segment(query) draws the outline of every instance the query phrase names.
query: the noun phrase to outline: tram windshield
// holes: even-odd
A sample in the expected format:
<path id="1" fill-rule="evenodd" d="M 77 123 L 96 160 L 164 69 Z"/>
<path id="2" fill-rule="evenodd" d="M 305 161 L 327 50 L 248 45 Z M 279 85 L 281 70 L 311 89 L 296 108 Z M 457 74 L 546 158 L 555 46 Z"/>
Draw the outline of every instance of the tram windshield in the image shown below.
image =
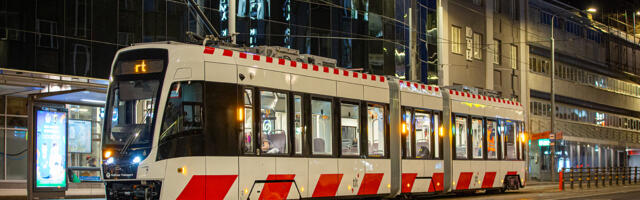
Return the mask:
<path id="1" fill-rule="evenodd" d="M 109 88 L 108 99 L 106 110 L 105 123 L 103 139 L 103 148 L 118 152 L 118 154 L 123 155 L 133 152 L 143 151 L 135 155 L 142 154 L 144 158 L 150 149 L 153 137 L 154 120 L 158 104 L 159 92 L 163 75 L 166 57 L 166 51 L 160 51 L 160 57 L 157 51 L 149 50 L 138 50 L 130 52 L 126 52 L 119 55 L 114 67 L 112 74 L 112 81 Z"/>

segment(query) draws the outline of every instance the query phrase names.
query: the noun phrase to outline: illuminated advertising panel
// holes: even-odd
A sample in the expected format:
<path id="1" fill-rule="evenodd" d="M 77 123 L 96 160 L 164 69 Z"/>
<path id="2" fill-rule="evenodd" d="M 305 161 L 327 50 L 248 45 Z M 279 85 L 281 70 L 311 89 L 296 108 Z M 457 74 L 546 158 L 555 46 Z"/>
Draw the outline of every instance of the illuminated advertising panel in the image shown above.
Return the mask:
<path id="1" fill-rule="evenodd" d="M 35 123 L 35 148 L 36 152 L 35 161 L 35 190 L 47 190 L 51 191 L 60 190 L 66 190 L 67 184 L 66 162 L 67 148 L 67 113 L 63 112 L 47 110 L 36 110 Z"/>
<path id="2" fill-rule="evenodd" d="M 68 122 L 68 151 L 72 153 L 91 153 L 91 121 L 83 120 L 71 120 L 71 118 Z"/>

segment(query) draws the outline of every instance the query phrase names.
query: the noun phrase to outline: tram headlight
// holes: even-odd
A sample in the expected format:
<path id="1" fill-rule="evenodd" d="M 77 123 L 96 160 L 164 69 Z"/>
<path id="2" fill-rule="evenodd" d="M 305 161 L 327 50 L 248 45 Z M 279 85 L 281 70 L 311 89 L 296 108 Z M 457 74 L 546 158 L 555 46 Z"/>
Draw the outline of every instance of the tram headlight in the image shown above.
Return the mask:
<path id="1" fill-rule="evenodd" d="M 141 160 L 140 156 L 137 156 L 132 159 L 132 163 L 136 164 L 141 162 Z"/>
<path id="2" fill-rule="evenodd" d="M 108 159 L 107 158 L 106 164 L 109 164 L 107 165 L 112 164 L 114 163 L 114 158 L 112 157 Z"/>

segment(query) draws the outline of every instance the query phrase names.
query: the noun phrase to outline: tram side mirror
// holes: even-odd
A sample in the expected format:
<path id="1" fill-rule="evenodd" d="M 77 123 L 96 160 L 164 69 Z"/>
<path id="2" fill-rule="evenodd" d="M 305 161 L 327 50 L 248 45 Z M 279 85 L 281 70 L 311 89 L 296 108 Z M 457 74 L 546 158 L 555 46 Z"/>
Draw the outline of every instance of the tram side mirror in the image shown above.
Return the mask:
<path id="1" fill-rule="evenodd" d="M 239 74 L 239 77 L 241 81 L 245 79 L 245 76 L 243 74 Z"/>

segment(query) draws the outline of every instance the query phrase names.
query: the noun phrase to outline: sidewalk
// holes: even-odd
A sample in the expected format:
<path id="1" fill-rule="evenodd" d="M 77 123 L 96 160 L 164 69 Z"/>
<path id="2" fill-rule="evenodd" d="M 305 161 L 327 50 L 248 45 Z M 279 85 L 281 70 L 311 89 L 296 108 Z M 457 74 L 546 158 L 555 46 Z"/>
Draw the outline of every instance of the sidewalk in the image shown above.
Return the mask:
<path id="1" fill-rule="evenodd" d="M 79 198 L 104 198 L 105 196 L 104 185 L 101 183 L 69 183 L 69 188 L 66 192 L 65 198 L 72 198 L 70 199 Z M 6 182 L 0 183 L 0 199 L 26 199 L 27 195 L 26 182 Z"/>

